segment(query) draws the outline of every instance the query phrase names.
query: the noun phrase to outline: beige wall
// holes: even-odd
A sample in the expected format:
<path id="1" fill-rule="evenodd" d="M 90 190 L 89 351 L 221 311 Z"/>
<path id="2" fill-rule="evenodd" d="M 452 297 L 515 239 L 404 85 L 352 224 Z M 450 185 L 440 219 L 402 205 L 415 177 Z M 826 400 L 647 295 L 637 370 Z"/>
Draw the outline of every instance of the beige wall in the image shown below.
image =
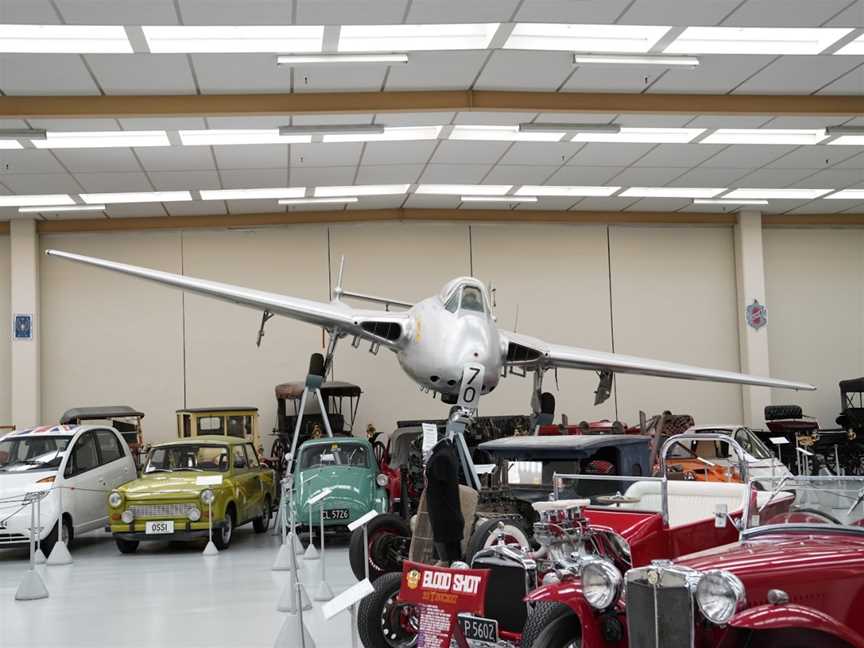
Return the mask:
<path id="1" fill-rule="evenodd" d="M 834 427 L 840 404 L 838 380 L 864 376 L 864 231 L 848 229 L 767 229 L 764 234 L 766 281 L 771 369 L 773 375 L 808 381 L 817 385 L 819 391 L 795 393 L 774 391 L 773 403 L 801 403 L 805 413 L 817 417 L 823 427 Z"/>
<path id="2" fill-rule="evenodd" d="M 8 235 L 0 235 L 0 425 L 6 425 L 11 423 L 11 330 L 10 277 L 11 273 L 10 264 L 10 240 Z"/>

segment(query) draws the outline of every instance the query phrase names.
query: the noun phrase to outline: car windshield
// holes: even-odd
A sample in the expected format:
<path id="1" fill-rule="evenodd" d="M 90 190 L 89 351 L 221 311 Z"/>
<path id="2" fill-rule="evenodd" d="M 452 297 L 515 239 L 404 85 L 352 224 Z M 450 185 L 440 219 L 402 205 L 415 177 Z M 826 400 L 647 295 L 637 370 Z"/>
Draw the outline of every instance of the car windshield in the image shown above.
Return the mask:
<path id="1" fill-rule="evenodd" d="M 344 466 L 370 468 L 368 448 L 366 446 L 351 442 L 334 442 L 329 444 L 318 444 L 304 448 L 301 453 L 300 464 L 300 469 L 303 470 L 325 466 Z"/>
<path id="2" fill-rule="evenodd" d="M 209 445 L 190 444 L 186 445 L 173 445 L 157 447 L 152 450 L 143 473 L 189 471 L 211 471 L 226 472 L 229 467 L 228 447 L 219 445 Z"/>
<path id="3" fill-rule="evenodd" d="M 71 438 L 56 436 L 28 436 L 26 437 L 17 437 L 0 440 L 0 472 L 19 472 L 58 469 Z"/>
<path id="4" fill-rule="evenodd" d="M 780 480 L 777 486 L 770 492 L 759 493 L 757 509 L 758 515 L 751 516 L 750 527 L 783 524 L 800 526 L 813 524 L 864 527 L 864 477 L 806 476 L 790 476 Z"/>
<path id="5" fill-rule="evenodd" d="M 742 449 L 754 459 L 759 460 L 764 460 L 773 458 L 773 454 L 757 436 L 751 431 L 745 428 L 740 428 L 734 432 L 734 439 L 741 445 Z M 730 435 L 730 429 L 711 429 L 701 428 L 698 433 L 710 433 Z M 722 444 L 719 454 L 724 455 L 717 458 L 729 458 L 728 444 Z"/>

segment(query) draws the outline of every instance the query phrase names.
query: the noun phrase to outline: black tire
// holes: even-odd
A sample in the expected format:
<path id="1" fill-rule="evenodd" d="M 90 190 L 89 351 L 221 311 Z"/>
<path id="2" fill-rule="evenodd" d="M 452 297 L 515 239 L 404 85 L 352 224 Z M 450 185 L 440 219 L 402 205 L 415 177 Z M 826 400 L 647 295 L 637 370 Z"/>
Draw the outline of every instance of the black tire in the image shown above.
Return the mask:
<path id="1" fill-rule="evenodd" d="M 219 529 L 214 529 L 213 538 L 213 542 L 217 549 L 221 551 L 228 549 L 233 538 L 236 525 L 236 512 L 233 504 L 229 504 L 226 513 L 225 519 L 227 526 Z"/>
<path id="2" fill-rule="evenodd" d="M 416 644 L 417 635 L 405 631 L 398 621 L 401 612 L 412 609 L 406 604 L 399 604 L 396 600 L 401 584 L 402 576 L 401 572 L 383 574 L 374 584 L 374 591 L 362 600 L 359 606 L 357 620 L 359 636 L 364 648 L 408 648 Z"/>
<path id="3" fill-rule="evenodd" d="M 396 514 L 382 514 L 371 520 L 366 526 L 370 546 L 369 575 L 370 580 L 374 581 L 386 573 L 395 572 L 401 573 L 402 565 L 402 559 L 395 560 L 393 556 L 376 554 L 376 549 L 383 549 L 381 539 L 389 534 L 401 538 L 411 538 L 411 532 L 408 523 Z M 350 537 L 349 552 L 349 560 L 352 571 L 358 580 L 364 580 L 366 572 L 363 528 L 358 528 L 353 531 Z"/>
<path id="4" fill-rule="evenodd" d="M 770 405 L 764 407 L 764 417 L 766 421 L 788 419 L 800 419 L 803 417 L 802 408 L 797 405 Z"/>
<path id="5" fill-rule="evenodd" d="M 253 519 L 253 528 L 256 533 L 264 533 L 269 528 L 272 516 L 272 504 L 270 496 L 266 495 L 264 509 L 261 516 L 259 516 Z"/>
<path id="6" fill-rule="evenodd" d="M 579 648 L 581 644 L 581 624 L 575 613 L 561 616 L 551 621 L 538 635 L 532 644 L 521 644 L 526 648 Z"/>
<path id="7" fill-rule="evenodd" d="M 528 539 L 522 524 L 510 518 L 504 518 L 500 519 L 494 518 L 485 521 L 473 530 L 466 547 L 465 558 L 466 562 L 470 564 L 476 554 L 488 546 L 498 527 L 499 523 L 503 522 L 505 526 L 504 530 L 506 535 L 513 537 L 526 549 L 531 548 Z"/>
<path id="8" fill-rule="evenodd" d="M 50 555 L 58 539 L 58 524 L 56 522 L 48 536 L 40 542 L 40 547 L 46 557 Z M 73 531 L 70 520 L 65 515 L 63 519 L 64 535 L 67 540 L 67 548 L 71 548 L 73 536 Z"/>
<path id="9" fill-rule="evenodd" d="M 131 554 L 136 552 L 139 546 L 139 541 L 135 540 L 128 540 L 117 537 L 115 537 L 115 542 L 118 549 L 122 554 Z"/>
<path id="10" fill-rule="evenodd" d="M 556 602 L 547 602 L 543 601 L 536 604 L 533 610 L 528 617 L 523 630 L 521 647 L 526 648 L 531 648 L 537 638 L 547 627 L 551 623 L 555 620 L 561 617 L 569 614 L 573 614 L 572 610 L 565 604 Z"/>

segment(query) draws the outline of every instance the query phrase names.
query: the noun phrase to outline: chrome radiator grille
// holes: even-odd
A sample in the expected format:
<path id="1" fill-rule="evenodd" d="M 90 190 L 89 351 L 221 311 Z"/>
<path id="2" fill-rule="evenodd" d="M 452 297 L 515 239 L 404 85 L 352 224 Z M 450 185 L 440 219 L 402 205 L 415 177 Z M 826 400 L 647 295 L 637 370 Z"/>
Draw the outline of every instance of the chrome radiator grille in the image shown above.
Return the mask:
<path id="1" fill-rule="evenodd" d="M 694 622 L 694 602 L 684 574 L 664 568 L 652 566 L 628 571 L 625 593 L 629 642 L 630 648 L 687 648 L 693 646 Z"/>
<path id="2" fill-rule="evenodd" d="M 139 505 L 130 505 L 127 509 L 133 512 L 136 518 L 183 518 L 187 517 L 189 511 L 198 508 L 195 504 L 187 503 L 179 503 L 177 504 L 161 504 Z"/>

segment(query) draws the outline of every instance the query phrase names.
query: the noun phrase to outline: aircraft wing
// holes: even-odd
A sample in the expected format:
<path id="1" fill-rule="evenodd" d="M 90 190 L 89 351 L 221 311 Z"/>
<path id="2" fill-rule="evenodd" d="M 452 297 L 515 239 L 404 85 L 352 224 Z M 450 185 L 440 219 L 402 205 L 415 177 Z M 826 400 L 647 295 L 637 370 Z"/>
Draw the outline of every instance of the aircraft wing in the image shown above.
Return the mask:
<path id="1" fill-rule="evenodd" d="M 732 383 L 798 390 L 815 390 L 816 386 L 806 383 L 796 382 L 674 363 L 663 361 L 548 343 L 538 339 L 506 331 L 499 331 L 508 344 L 507 365 L 522 366 L 528 369 L 565 368 L 622 373 L 702 381 Z"/>
<path id="2" fill-rule="evenodd" d="M 385 312 L 354 309 L 338 301 L 320 302 L 298 298 L 150 269 L 56 250 L 46 250 L 46 255 L 58 257 L 72 261 L 105 269 L 217 299 L 280 315 L 329 329 L 334 329 L 391 347 L 398 346 L 410 317 L 405 312 Z"/>

